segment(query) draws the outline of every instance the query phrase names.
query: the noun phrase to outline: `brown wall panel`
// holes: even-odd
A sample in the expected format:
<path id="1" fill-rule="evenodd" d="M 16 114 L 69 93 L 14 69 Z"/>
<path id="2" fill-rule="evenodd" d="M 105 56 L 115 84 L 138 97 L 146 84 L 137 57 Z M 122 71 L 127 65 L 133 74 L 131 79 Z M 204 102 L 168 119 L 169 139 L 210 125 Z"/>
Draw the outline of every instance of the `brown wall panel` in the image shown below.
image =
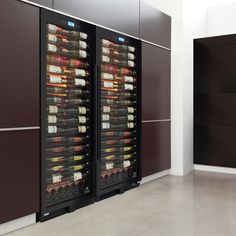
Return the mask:
<path id="1" fill-rule="evenodd" d="M 0 148 L 1 152 L 0 165 L 0 185 L 1 189 L 0 198 L 0 224 L 5 222 L 37 212 L 39 209 L 39 150 L 39 131 L 22 131 L 0 132 Z"/>
<path id="2" fill-rule="evenodd" d="M 142 120 L 151 120 L 170 119 L 170 51 L 151 45 L 146 43 L 142 43 Z"/>
<path id="3" fill-rule="evenodd" d="M 39 126 L 39 45 L 39 8 L 14 0 L 0 0 L 0 8 L 1 36 L 0 53 L 1 51 L 0 68 L 1 72 L 0 79 L 0 107 L 1 113 L 0 128 L 6 127 Z"/>
<path id="4" fill-rule="evenodd" d="M 120 1 L 114 0 L 54 0 L 54 8 L 73 15 L 83 19 L 88 20 L 101 25 L 132 35 L 138 37 L 139 35 L 139 0 L 118 0 Z"/>
<path id="5" fill-rule="evenodd" d="M 142 128 L 142 176 L 144 177 L 170 168 L 170 122 L 158 122 L 156 123 L 143 123 Z"/>
<path id="6" fill-rule="evenodd" d="M 140 4 L 140 38 L 160 45 L 169 48 L 171 48 L 171 17 L 141 1 Z"/>

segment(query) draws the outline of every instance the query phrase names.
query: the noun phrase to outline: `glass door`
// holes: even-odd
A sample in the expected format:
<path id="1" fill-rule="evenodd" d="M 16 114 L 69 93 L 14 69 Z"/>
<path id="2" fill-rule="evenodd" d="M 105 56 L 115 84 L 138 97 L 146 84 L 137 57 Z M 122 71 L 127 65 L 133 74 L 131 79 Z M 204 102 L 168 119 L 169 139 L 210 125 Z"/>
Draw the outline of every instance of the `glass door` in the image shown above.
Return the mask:
<path id="1" fill-rule="evenodd" d="M 139 54 L 140 46 L 136 41 L 127 37 L 103 30 L 97 38 L 98 44 L 97 55 L 99 63 L 99 71 L 98 75 L 100 108 L 99 113 L 100 124 L 99 137 L 99 175 L 101 191 L 115 185 L 132 180 L 137 179 L 139 174 L 139 135 L 140 123 L 139 84 L 140 77 L 139 62 L 140 59 Z"/>
<path id="2" fill-rule="evenodd" d="M 46 208 L 61 203 L 93 193 L 92 192 L 91 186 L 92 182 L 92 151 L 93 139 L 92 130 L 93 124 L 92 111 L 93 107 L 92 103 L 92 79 L 93 75 L 92 70 L 92 37 L 90 33 L 90 29 L 86 27 L 86 24 L 72 19 L 68 19 L 56 14 L 54 17 L 49 14 L 48 19 L 45 19 L 45 25 L 43 25 L 45 34 L 42 34 L 44 44 L 42 47 L 42 58 L 44 70 L 42 74 L 42 161 L 42 179 L 46 198 L 44 198 Z M 71 205 L 71 202 L 66 205 Z"/>

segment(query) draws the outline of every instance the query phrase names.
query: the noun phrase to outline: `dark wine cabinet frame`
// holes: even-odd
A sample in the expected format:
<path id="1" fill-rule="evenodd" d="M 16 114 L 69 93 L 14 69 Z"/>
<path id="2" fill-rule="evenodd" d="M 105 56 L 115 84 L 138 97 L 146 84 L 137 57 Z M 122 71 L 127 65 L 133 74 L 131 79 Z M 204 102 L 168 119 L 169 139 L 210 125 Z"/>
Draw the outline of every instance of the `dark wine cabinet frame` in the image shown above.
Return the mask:
<path id="1" fill-rule="evenodd" d="M 74 210 L 92 203 L 95 201 L 95 164 L 94 157 L 96 156 L 95 149 L 95 144 L 96 142 L 94 132 L 95 129 L 94 124 L 95 120 L 94 113 L 95 102 L 93 98 L 94 90 L 94 67 L 93 67 L 95 60 L 95 37 L 96 27 L 90 24 L 56 13 L 43 9 L 41 9 L 41 31 L 40 33 L 41 41 L 40 45 L 41 49 L 40 61 L 41 59 L 41 75 L 40 73 L 41 81 L 41 148 L 41 196 L 40 212 L 37 216 L 38 221 L 44 221 L 65 213 L 74 211 Z M 63 201 L 54 205 L 47 206 L 46 193 L 46 149 L 46 132 L 47 128 L 46 105 L 46 48 L 46 24 L 51 23 L 65 28 L 72 29 L 67 24 L 69 20 L 76 23 L 77 28 L 86 33 L 88 33 L 91 47 L 90 48 L 90 69 L 91 79 L 90 88 L 91 92 L 90 97 L 91 104 L 90 109 L 90 156 L 91 160 L 90 167 L 90 174 L 91 172 L 90 181 L 91 191 L 89 194 L 79 197 Z"/>
<path id="2" fill-rule="evenodd" d="M 96 80 L 95 84 L 96 108 L 96 135 L 97 145 L 96 150 L 97 154 L 96 156 L 97 160 L 96 167 L 96 200 L 100 200 L 113 195 L 118 194 L 138 186 L 141 179 L 141 126 L 141 85 L 142 87 L 141 80 L 141 41 L 135 39 L 103 28 L 97 27 L 96 30 L 96 74 L 95 78 Z M 137 177 L 111 186 L 103 189 L 100 181 L 101 175 L 100 171 L 101 151 L 101 140 L 100 136 L 101 132 L 101 90 L 100 81 L 101 49 L 101 39 L 105 39 L 120 43 L 119 37 L 123 37 L 125 46 L 127 44 L 136 48 L 136 52 L 135 55 L 137 59 L 136 69 L 137 77 L 137 96 L 136 100 L 137 116 L 137 123 L 136 127 L 137 137 L 136 135 L 137 141 Z"/>

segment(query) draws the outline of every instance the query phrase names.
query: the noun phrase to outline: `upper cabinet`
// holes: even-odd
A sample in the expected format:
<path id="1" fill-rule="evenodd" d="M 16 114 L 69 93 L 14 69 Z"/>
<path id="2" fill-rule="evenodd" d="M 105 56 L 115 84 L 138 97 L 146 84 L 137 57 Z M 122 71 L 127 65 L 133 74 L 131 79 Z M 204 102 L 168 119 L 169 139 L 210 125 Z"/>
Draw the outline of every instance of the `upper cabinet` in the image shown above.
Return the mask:
<path id="1" fill-rule="evenodd" d="M 1 83 L 0 90 L 0 109 L 1 111 L 0 128 L 28 127 L 35 126 L 39 126 L 39 75 L 40 71 L 39 66 L 39 24 L 39 8 L 30 5 L 23 2 L 12 0 L 0 0 L 0 6 L 1 12 L 0 17 L 0 21 L 5 23 L 1 24 L 1 34 L 5 37 L 1 37 L 0 52 L 1 50 L 1 61 L 0 66 L 1 74 L 0 79 Z"/>
<path id="2" fill-rule="evenodd" d="M 32 2 L 45 6 L 51 8 L 53 7 L 53 2 L 52 4 L 53 0 L 29 0 Z"/>
<path id="3" fill-rule="evenodd" d="M 168 48 L 172 47 L 171 46 L 171 17 L 154 8 L 147 4 L 141 1 L 140 4 L 140 38 Z"/>
<path id="4" fill-rule="evenodd" d="M 114 0 L 54 0 L 54 8 L 61 11 L 92 22 L 107 27 L 111 28 L 115 30 L 129 34 L 133 36 L 139 37 L 139 0 L 118 0 L 120 1 Z"/>
<path id="5" fill-rule="evenodd" d="M 170 51 L 159 47 L 154 46 L 150 44 L 142 42 L 142 47 L 142 120 L 157 120 L 170 119 Z"/>

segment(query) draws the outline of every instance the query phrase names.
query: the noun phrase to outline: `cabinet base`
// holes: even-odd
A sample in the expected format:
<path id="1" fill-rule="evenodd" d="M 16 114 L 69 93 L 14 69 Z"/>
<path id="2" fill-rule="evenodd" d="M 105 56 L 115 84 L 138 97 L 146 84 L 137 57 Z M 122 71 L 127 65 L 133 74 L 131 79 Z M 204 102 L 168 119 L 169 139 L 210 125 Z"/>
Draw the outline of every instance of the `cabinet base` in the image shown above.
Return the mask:
<path id="1" fill-rule="evenodd" d="M 95 198 L 89 198 L 82 201 L 75 200 L 70 203 L 72 204 L 68 204 L 67 202 L 67 206 L 63 206 L 63 203 L 59 205 L 52 206 L 47 209 L 49 211 L 47 212 L 39 213 L 37 216 L 37 221 L 43 222 L 51 219 L 56 217 L 67 213 L 71 213 L 78 209 L 94 203 L 95 202 Z"/>
<path id="2" fill-rule="evenodd" d="M 100 201 L 113 196 L 118 194 L 122 194 L 129 190 L 130 190 L 139 186 L 141 184 L 138 182 L 132 182 L 130 183 L 123 184 L 116 186 L 118 187 L 113 186 L 112 188 L 109 188 L 103 192 L 99 192 L 101 193 L 96 196 L 96 201 Z"/>

